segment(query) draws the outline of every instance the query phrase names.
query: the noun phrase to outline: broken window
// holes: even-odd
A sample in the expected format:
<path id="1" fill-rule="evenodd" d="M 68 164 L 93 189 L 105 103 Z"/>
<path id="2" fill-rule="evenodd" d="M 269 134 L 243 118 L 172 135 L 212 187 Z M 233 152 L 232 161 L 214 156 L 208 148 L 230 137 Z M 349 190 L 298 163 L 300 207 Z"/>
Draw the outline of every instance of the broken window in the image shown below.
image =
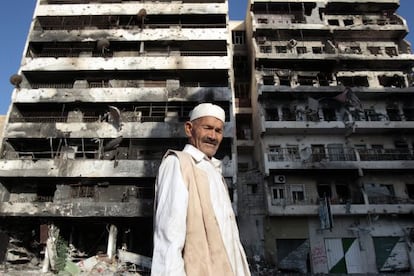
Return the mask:
<path id="1" fill-rule="evenodd" d="M 307 52 L 307 48 L 305 47 L 299 46 L 297 47 L 296 48 L 297 54 L 306 54 Z"/>
<path id="2" fill-rule="evenodd" d="M 326 157 L 325 149 L 324 145 L 311 145 L 312 155 L 312 161 L 315 162 L 319 162 L 327 158 Z"/>
<path id="3" fill-rule="evenodd" d="M 386 109 L 387 115 L 390 121 L 400 121 L 402 120 L 399 109 L 397 108 L 393 108 L 391 107 Z"/>
<path id="4" fill-rule="evenodd" d="M 315 76 L 307 75 L 298 75 L 297 77 L 297 81 L 299 85 L 306 86 L 315 86 L 313 85 L 317 84 L 317 80 Z"/>
<path id="5" fill-rule="evenodd" d="M 274 77 L 275 76 L 263 76 L 263 84 L 266 85 L 273 85 L 275 84 Z"/>
<path id="6" fill-rule="evenodd" d="M 71 187 L 71 197 L 74 198 L 94 198 L 95 194 L 95 186 L 77 185 L 75 185 Z"/>
<path id="7" fill-rule="evenodd" d="M 367 48 L 370 53 L 370 54 L 375 55 L 380 55 L 381 53 L 381 49 L 380 47 L 372 46 L 368 46 Z"/>
<path id="8" fill-rule="evenodd" d="M 269 155 L 269 161 L 284 161 L 283 150 L 280 145 L 270 145 L 269 148 L 269 152 L 268 157 Z"/>
<path id="9" fill-rule="evenodd" d="M 259 24 L 267 24 L 268 23 L 268 19 L 266 18 L 258 18 L 257 20 Z"/>
<path id="10" fill-rule="evenodd" d="M 335 185 L 336 193 L 336 199 L 339 204 L 343 204 L 347 203 L 350 199 L 350 191 L 347 185 L 345 184 L 337 184 Z"/>
<path id="11" fill-rule="evenodd" d="M 287 53 L 287 47 L 285 46 L 275 46 L 276 53 Z"/>
<path id="12" fill-rule="evenodd" d="M 334 26 L 339 26 L 340 24 L 339 25 L 339 20 L 337 19 L 329 19 L 328 22 L 329 25 Z"/>
<path id="13" fill-rule="evenodd" d="M 400 88 L 404 88 L 406 86 L 405 84 L 405 80 L 403 76 L 400 76 L 396 74 L 392 76 L 381 75 L 383 76 L 378 76 L 379 83 L 384 87 Z"/>
<path id="14" fill-rule="evenodd" d="M 332 193 L 331 188 L 329 184 L 317 184 L 317 189 L 318 197 L 321 198 L 330 198 L 332 197 Z"/>
<path id="15" fill-rule="evenodd" d="M 398 56 L 398 54 L 396 48 L 397 47 L 385 47 L 385 52 L 388 56 L 392 57 L 394 56 Z"/>
<path id="16" fill-rule="evenodd" d="M 272 49 L 271 46 L 260 46 L 260 52 L 263 53 L 272 53 Z"/>
<path id="17" fill-rule="evenodd" d="M 404 108 L 403 110 L 404 116 L 406 121 L 414 121 L 414 108 Z"/>
<path id="18" fill-rule="evenodd" d="M 398 140 L 394 142 L 394 144 L 395 148 L 392 153 L 392 160 L 409 160 L 413 159 L 413 157 L 410 152 L 409 145 L 404 141 Z"/>
<path id="19" fill-rule="evenodd" d="M 377 113 L 375 110 L 376 109 L 370 108 L 372 109 L 365 109 L 364 112 L 366 117 L 368 121 L 381 121 L 382 116 L 383 118 L 382 114 Z"/>
<path id="20" fill-rule="evenodd" d="M 321 72 L 317 74 L 317 79 L 319 83 L 320 86 L 329 86 L 332 81 L 332 75 L 328 74 L 330 73 Z"/>
<path id="21" fill-rule="evenodd" d="M 265 117 L 266 121 L 279 121 L 279 117 L 278 110 L 275 108 L 266 108 L 265 111 Z"/>
<path id="22" fill-rule="evenodd" d="M 316 47 L 312 47 L 312 50 L 313 54 L 322 54 L 323 52 L 323 47 L 318 46 Z"/>
<path id="23" fill-rule="evenodd" d="M 329 122 L 330 121 L 335 121 L 337 120 L 336 116 L 336 112 L 334 108 L 322 108 L 323 116 L 324 116 L 324 120 Z"/>
<path id="24" fill-rule="evenodd" d="M 351 46 L 350 49 L 351 53 L 356 54 L 362 54 L 362 51 L 360 47 L 358 46 Z"/>
<path id="25" fill-rule="evenodd" d="M 406 184 L 406 192 L 408 196 L 408 198 L 414 200 L 414 184 Z"/>
<path id="26" fill-rule="evenodd" d="M 394 188 L 392 184 L 365 184 L 364 187 L 366 193 L 370 204 L 390 204 L 397 203 L 395 195 Z"/>
<path id="27" fill-rule="evenodd" d="M 347 87 L 369 87 L 369 84 L 367 76 L 351 76 L 349 77 L 338 77 L 338 82 Z"/>
<path id="28" fill-rule="evenodd" d="M 300 160 L 299 148 L 298 145 L 287 145 L 286 151 L 287 155 L 287 159 L 290 161 L 295 161 Z"/>
<path id="29" fill-rule="evenodd" d="M 290 86 L 290 80 L 289 76 L 282 76 L 278 75 L 279 79 L 279 85 L 284 86 Z"/>
<path id="30" fill-rule="evenodd" d="M 354 24 L 354 20 L 352 19 L 344 19 L 343 21 L 345 26 L 349 26 Z"/>
<path id="31" fill-rule="evenodd" d="M 285 121 L 296 121 L 296 116 L 295 112 L 293 112 L 290 108 L 286 107 L 282 107 L 282 120 Z"/>

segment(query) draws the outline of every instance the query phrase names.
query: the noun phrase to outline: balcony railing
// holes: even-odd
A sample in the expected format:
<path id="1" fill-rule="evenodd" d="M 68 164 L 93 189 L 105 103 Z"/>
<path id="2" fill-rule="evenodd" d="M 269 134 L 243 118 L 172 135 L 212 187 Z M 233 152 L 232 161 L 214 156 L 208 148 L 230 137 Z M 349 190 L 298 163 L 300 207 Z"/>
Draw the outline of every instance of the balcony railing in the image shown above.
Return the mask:
<path id="1" fill-rule="evenodd" d="M 319 150 L 307 150 L 301 151 L 289 148 L 281 148 L 274 152 L 268 152 L 268 162 L 296 162 L 309 161 L 313 162 L 330 161 L 381 161 L 414 160 L 414 153 L 409 149 L 357 149 L 351 148 L 333 149 L 331 153 L 328 147 L 324 153 Z"/>

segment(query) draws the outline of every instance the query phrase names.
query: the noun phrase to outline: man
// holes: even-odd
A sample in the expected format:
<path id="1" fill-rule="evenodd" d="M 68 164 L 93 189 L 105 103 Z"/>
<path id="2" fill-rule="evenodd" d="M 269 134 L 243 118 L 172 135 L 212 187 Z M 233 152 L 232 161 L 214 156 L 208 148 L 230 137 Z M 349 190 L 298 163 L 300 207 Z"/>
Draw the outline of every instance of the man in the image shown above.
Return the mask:
<path id="1" fill-rule="evenodd" d="M 225 113 L 221 107 L 208 103 L 203 103 L 196 106 L 190 114 L 190 120 L 185 123 L 185 132 L 189 142 L 182 151 L 169 151 L 161 163 L 157 179 L 155 200 L 154 249 L 152 263 L 152 275 L 156 276 L 161 275 L 169 276 L 180 275 L 197 276 L 210 275 L 229 275 L 242 276 L 250 274 L 245 254 L 241 244 L 233 210 L 231 204 L 226 185 L 221 173 L 221 162 L 213 157 L 217 150 L 223 138 Z"/>

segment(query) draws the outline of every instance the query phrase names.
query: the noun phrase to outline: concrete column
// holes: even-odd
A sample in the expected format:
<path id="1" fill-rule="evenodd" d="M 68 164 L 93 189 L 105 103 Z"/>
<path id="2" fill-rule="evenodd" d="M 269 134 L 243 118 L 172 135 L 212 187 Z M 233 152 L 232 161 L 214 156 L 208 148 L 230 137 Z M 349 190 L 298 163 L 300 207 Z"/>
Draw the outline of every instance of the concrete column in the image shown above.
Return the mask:
<path id="1" fill-rule="evenodd" d="M 116 253 L 116 249 L 117 233 L 117 228 L 115 225 L 111 225 L 109 231 L 108 243 L 107 248 L 107 255 L 110 259 L 114 257 Z"/>

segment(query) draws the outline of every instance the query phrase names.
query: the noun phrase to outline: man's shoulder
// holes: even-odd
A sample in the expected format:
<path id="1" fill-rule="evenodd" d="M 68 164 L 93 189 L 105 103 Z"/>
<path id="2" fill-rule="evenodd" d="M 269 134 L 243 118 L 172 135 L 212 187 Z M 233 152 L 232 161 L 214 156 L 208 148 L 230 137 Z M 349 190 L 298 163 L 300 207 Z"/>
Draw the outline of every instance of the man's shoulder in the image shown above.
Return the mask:
<path id="1" fill-rule="evenodd" d="M 172 155 L 173 156 L 177 157 L 180 160 L 186 159 L 187 160 L 191 160 L 193 158 L 191 154 L 187 152 L 183 151 L 175 150 L 169 150 L 165 153 L 164 158 L 164 159 Z"/>

